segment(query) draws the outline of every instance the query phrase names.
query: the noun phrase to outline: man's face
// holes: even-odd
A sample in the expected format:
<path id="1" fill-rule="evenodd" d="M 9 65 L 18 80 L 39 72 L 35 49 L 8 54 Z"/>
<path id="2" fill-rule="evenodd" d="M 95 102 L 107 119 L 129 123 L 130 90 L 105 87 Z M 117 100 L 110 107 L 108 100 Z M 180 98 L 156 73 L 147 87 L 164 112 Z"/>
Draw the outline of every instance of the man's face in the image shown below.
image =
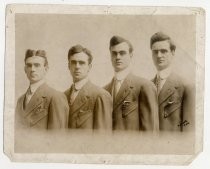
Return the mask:
<path id="1" fill-rule="evenodd" d="M 129 53 L 129 47 L 127 43 L 126 42 L 122 42 L 124 43 L 121 43 L 111 47 L 110 49 L 112 65 L 113 65 L 115 72 L 118 72 L 123 70 L 128 67 L 131 61 L 132 53 Z"/>
<path id="2" fill-rule="evenodd" d="M 73 81 L 76 82 L 77 82 L 87 77 L 89 72 L 91 68 L 91 63 L 90 65 L 88 61 L 88 57 L 85 53 L 81 52 L 82 53 L 77 53 L 71 56 L 70 55 L 69 65 L 69 69 L 73 78 Z"/>
<path id="3" fill-rule="evenodd" d="M 42 57 L 38 56 L 33 56 L 28 58 L 27 58 L 25 62 L 25 72 L 31 84 L 35 83 L 43 79 L 45 76 L 48 69 L 48 67 L 44 65 L 45 61 L 46 60 Z"/>
<path id="4" fill-rule="evenodd" d="M 174 55 L 174 51 L 171 51 L 169 42 L 166 39 L 165 41 L 161 41 L 155 42 L 152 46 L 152 53 L 153 61 L 157 69 L 158 70 L 162 70 L 170 66 L 172 59 Z"/>

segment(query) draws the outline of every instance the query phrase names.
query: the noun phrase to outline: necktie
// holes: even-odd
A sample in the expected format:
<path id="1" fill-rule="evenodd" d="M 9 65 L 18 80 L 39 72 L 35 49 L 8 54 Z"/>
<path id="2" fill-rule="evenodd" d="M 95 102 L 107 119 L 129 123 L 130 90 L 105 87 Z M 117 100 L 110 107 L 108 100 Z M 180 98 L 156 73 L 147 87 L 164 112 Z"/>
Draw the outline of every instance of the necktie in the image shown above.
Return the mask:
<path id="1" fill-rule="evenodd" d="M 159 94 L 161 89 L 161 79 L 159 75 L 157 75 L 156 80 L 156 81 L 157 94 Z"/>
<path id="2" fill-rule="evenodd" d="M 29 87 L 26 93 L 24 105 L 25 108 L 29 102 L 31 98 L 33 93 L 32 92 L 30 87 Z"/>
<path id="3" fill-rule="evenodd" d="M 115 100 L 121 86 L 121 81 L 116 79 L 115 79 L 114 83 L 113 96 L 114 101 Z"/>
<path id="4" fill-rule="evenodd" d="M 70 105 L 72 105 L 73 104 L 75 99 L 77 95 L 78 94 L 76 94 L 79 90 L 75 88 L 75 84 L 73 84 L 72 87 L 70 98 Z"/>

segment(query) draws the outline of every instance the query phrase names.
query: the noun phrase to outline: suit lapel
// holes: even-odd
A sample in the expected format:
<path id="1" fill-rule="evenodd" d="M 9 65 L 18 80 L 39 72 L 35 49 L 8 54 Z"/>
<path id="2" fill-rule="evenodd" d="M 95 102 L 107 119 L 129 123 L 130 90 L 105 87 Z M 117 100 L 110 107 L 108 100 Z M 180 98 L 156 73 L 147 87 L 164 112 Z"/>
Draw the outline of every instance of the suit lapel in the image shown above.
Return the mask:
<path id="1" fill-rule="evenodd" d="M 175 92 L 175 85 L 176 85 L 173 80 L 173 75 L 170 75 L 167 79 L 160 92 L 158 97 L 159 101 L 159 105 L 162 103 L 170 96 Z"/>
<path id="2" fill-rule="evenodd" d="M 19 101 L 18 104 L 18 111 L 22 116 L 26 116 L 25 115 L 24 103 L 26 94 L 22 95 L 22 96 Z"/>
<path id="3" fill-rule="evenodd" d="M 132 79 L 130 73 L 124 80 L 122 84 L 118 93 L 114 102 L 114 107 L 112 108 L 116 109 L 121 103 L 125 98 L 125 97 L 129 95 L 130 91 L 130 89 L 134 88 L 133 87 L 131 79 Z"/>
<path id="4" fill-rule="evenodd" d="M 90 82 L 88 81 L 79 92 L 73 103 L 74 104 L 70 107 L 70 111 L 73 113 L 74 113 L 78 110 L 86 103 L 89 98 L 89 88 Z"/>
<path id="5" fill-rule="evenodd" d="M 45 99 L 46 95 L 46 90 L 45 90 L 47 86 L 46 84 L 42 84 L 35 92 L 31 99 L 25 108 L 24 116 L 26 116 L 34 109 L 41 104 L 42 104 L 43 100 L 44 97 Z M 22 106 L 24 104 L 24 100 L 23 102 Z M 25 97 L 24 98 L 25 100 Z"/>
<path id="6" fill-rule="evenodd" d="M 112 81 L 105 87 L 105 91 L 106 89 L 112 96 L 112 91 L 113 87 L 112 87 L 114 83 L 114 79 L 112 79 Z"/>

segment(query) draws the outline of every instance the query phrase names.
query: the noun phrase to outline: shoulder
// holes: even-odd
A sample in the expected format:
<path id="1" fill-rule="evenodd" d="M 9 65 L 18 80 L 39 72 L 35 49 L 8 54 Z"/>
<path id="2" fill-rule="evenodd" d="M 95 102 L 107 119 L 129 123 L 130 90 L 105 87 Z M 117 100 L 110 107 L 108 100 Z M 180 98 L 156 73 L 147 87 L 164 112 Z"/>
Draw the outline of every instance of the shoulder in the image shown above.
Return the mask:
<path id="1" fill-rule="evenodd" d="M 131 79 L 132 83 L 141 87 L 145 87 L 143 86 L 148 87 L 154 87 L 154 83 L 151 81 L 142 77 L 141 77 L 131 74 L 129 78 Z"/>
<path id="2" fill-rule="evenodd" d="M 112 86 L 113 78 L 110 82 L 103 87 L 105 90 L 109 90 Z"/>
<path id="3" fill-rule="evenodd" d="M 172 73 L 170 79 L 172 80 L 173 84 L 175 84 L 177 86 L 182 87 L 186 89 L 189 88 L 193 88 L 193 84 L 195 84 L 195 83 L 187 81 L 184 77 L 181 77 L 181 76 L 174 73 Z"/>
<path id="4" fill-rule="evenodd" d="M 65 97 L 65 94 L 62 92 L 55 89 L 51 87 L 46 84 L 44 87 L 45 92 L 46 96 L 52 98 L 53 99 L 57 99 L 55 100 L 61 99 Z"/>
<path id="5" fill-rule="evenodd" d="M 70 89 L 71 88 L 67 89 L 64 91 L 64 94 L 67 98 L 70 94 Z"/>
<path id="6" fill-rule="evenodd" d="M 96 85 L 92 83 L 90 83 L 88 87 L 88 91 L 90 95 L 94 95 L 96 97 L 106 96 L 109 97 L 110 95 L 108 91 L 107 91 L 103 88 Z"/>
<path id="7" fill-rule="evenodd" d="M 20 104 L 21 106 L 23 102 L 25 97 L 25 94 L 22 94 L 17 100 L 16 105 L 16 109 Z"/>
<path id="8" fill-rule="evenodd" d="M 25 93 L 23 94 L 18 98 L 17 102 L 20 102 L 23 98 L 24 100 L 25 94 Z"/>

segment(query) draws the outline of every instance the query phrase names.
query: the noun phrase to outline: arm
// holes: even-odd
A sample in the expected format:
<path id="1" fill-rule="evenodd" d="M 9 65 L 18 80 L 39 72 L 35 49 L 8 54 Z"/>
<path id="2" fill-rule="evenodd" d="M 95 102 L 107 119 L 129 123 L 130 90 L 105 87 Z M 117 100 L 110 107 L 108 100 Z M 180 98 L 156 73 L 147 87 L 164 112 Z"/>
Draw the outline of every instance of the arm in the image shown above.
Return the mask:
<path id="1" fill-rule="evenodd" d="M 140 130 L 147 131 L 155 131 L 159 130 L 159 122 L 158 107 L 157 96 L 155 88 L 152 82 L 148 81 L 141 86 L 139 97 L 139 106 L 140 126 Z"/>
<path id="2" fill-rule="evenodd" d="M 68 128 L 69 109 L 68 102 L 65 95 L 63 93 L 57 92 L 54 94 L 51 100 L 51 102 L 49 106 L 49 110 L 48 125 L 48 129 L 52 129 L 54 128 L 58 129 L 63 128 Z"/>
<path id="3" fill-rule="evenodd" d="M 97 97 L 94 109 L 94 124 L 93 128 L 95 129 L 99 129 L 112 130 L 112 112 L 113 110 L 112 99 L 109 93 L 105 91 Z"/>
<path id="4" fill-rule="evenodd" d="M 183 126 L 183 131 L 193 131 L 195 126 L 195 88 L 191 85 L 186 85 L 185 88 L 183 99 L 183 121 L 185 121 L 185 120 L 190 123 L 188 124 Z"/>

